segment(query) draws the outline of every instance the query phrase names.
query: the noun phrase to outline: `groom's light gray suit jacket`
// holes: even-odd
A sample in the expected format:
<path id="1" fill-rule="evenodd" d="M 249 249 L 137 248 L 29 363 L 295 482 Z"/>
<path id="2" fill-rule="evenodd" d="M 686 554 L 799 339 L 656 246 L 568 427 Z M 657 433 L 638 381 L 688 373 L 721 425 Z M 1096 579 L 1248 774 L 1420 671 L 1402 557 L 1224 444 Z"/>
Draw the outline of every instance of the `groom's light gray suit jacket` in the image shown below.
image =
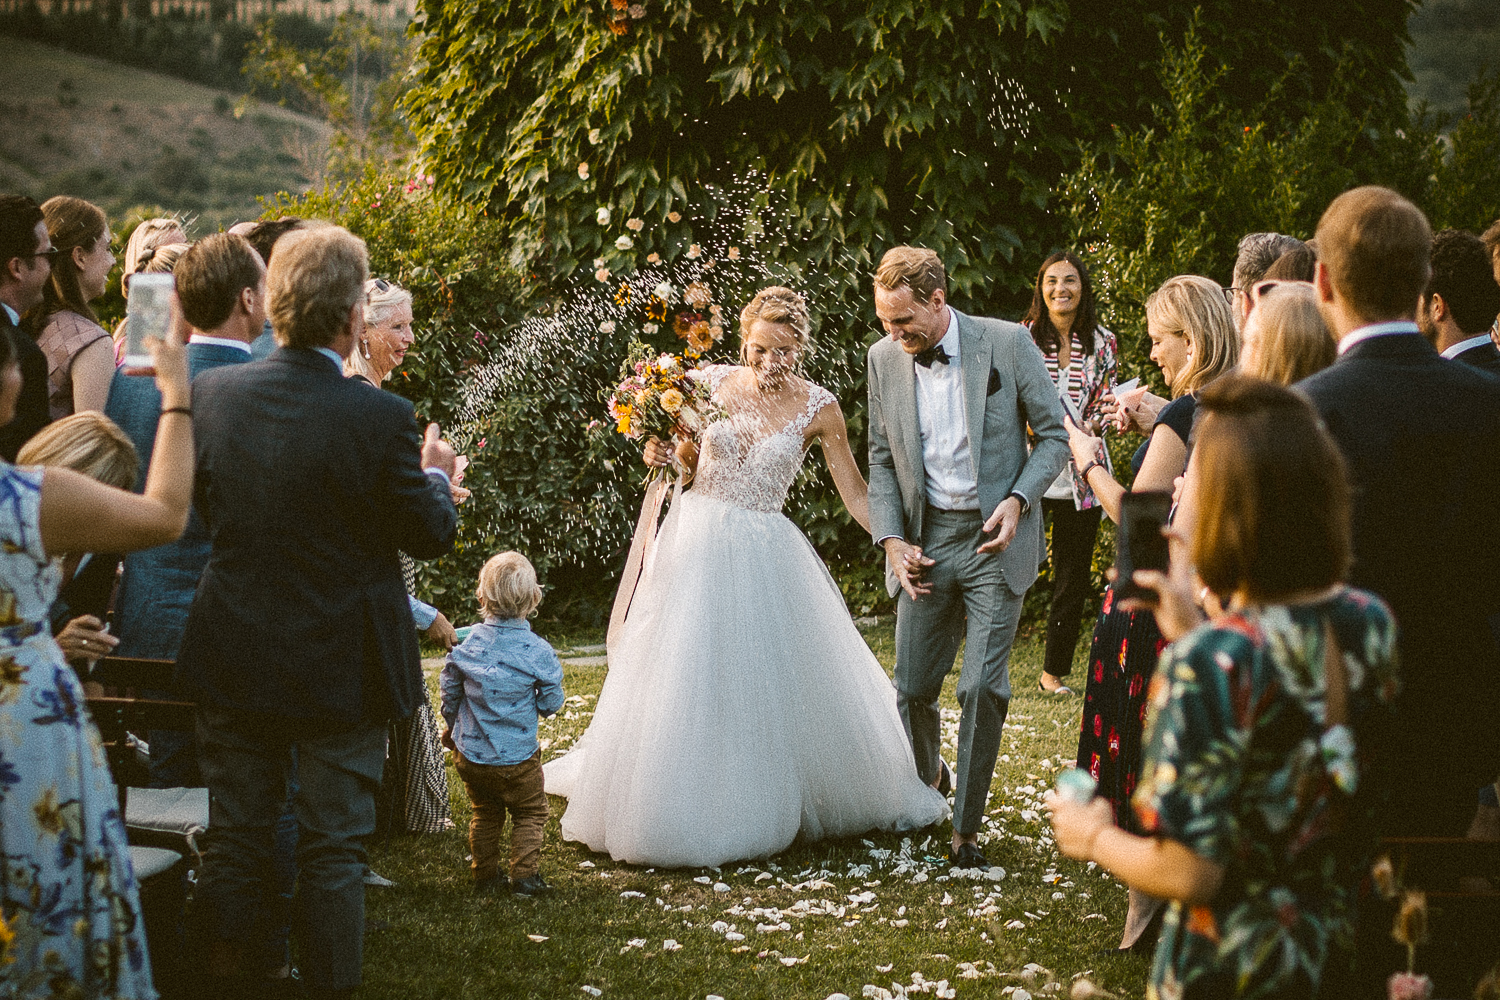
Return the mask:
<path id="1" fill-rule="evenodd" d="M 1013 490 L 1022 494 L 1033 503 L 1007 549 L 997 555 L 1009 590 L 1020 597 L 1036 578 L 1044 544 L 1040 499 L 1068 460 L 1069 450 L 1057 388 L 1049 377 L 1041 353 L 1023 326 L 1005 321 L 968 316 L 957 311 L 969 445 L 977 479 L 980 514 L 985 520 Z M 877 540 L 894 535 L 917 544 L 921 539 L 927 500 L 913 358 L 887 335 L 868 350 L 869 502 L 872 536 Z M 887 588 L 894 597 L 898 584 L 887 566 Z M 1035 448 L 1028 450 L 1027 423 L 1037 438 Z"/>

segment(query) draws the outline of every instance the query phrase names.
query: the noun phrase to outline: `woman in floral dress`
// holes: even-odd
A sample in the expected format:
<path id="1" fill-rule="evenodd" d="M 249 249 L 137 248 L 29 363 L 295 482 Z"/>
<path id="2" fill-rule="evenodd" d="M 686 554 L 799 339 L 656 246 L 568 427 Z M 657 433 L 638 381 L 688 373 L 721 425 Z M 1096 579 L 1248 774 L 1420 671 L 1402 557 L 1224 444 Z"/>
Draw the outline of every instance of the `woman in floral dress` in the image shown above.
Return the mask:
<path id="1" fill-rule="evenodd" d="M 1050 796 L 1059 848 L 1070 857 L 1096 862 L 1134 888 L 1170 900 L 1146 996 L 1163 1000 L 1316 998 L 1327 967 L 1351 949 L 1358 887 L 1378 844 L 1377 808 L 1384 783 L 1379 751 L 1389 740 L 1397 684 L 1393 619 L 1377 597 L 1340 584 L 1350 562 L 1349 493 L 1341 456 L 1304 399 L 1279 385 L 1231 375 L 1202 392 L 1199 405 L 1205 412 L 1185 482 L 1194 524 L 1179 524 L 1173 535 L 1191 546 L 1190 570 L 1178 545 L 1171 577 L 1139 571 L 1135 581 L 1161 594 L 1157 613 L 1164 635 L 1180 636 L 1165 652 L 1152 682 L 1147 751 L 1133 805 L 1146 837 L 1114 827 L 1107 802 L 1078 803 Z M 1195 625 L 1193 572 L 1227 609 L 1217 620 Z"/>
<path id="2" fill-rule="evenodd" d="M 185 528 L 191 497 L 193 453 L 186 364 L 180 328 L 167 344 L 155 344 L 157 380 L 163 399 L 162 416 L 144 495 L 115 489 L 66 468 L 19 468 L 0 462 L 0 850 L 4 853 L 0 900 L 0 997 L 155 998 L 140 906 L 114 785 L 94 725 L 85 712 L 82 686 L 50 635 L 49 610 L 59 589 L 62 553 L 131 551 L 173 541 Z M 0 425 L 11 420 L 22 383 L 11 339 L 0 336 Z"/>

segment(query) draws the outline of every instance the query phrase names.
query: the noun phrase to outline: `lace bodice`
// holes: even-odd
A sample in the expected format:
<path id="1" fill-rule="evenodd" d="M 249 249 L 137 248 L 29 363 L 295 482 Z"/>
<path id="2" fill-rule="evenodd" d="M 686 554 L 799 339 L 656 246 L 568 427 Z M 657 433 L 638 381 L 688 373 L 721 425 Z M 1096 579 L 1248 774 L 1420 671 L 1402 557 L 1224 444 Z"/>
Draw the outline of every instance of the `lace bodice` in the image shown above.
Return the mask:
<path id="1" fill-rule="evenodd" d="M 780 429 L 768 432 L 763 417 L 746 409 L 711 424 L 702 433 L 696 478 L 692 488 L 694 493 L 709 496 L 745 509 L 780 513 L 805 456 L 803 435 L 816 414 L 836 398 L 824 388 L 808 382 L 808 398 L 800 413 Z M 735 370 L 735 366 L 721 365 L 706 369 L 716 393 L 727 376 Z"/>

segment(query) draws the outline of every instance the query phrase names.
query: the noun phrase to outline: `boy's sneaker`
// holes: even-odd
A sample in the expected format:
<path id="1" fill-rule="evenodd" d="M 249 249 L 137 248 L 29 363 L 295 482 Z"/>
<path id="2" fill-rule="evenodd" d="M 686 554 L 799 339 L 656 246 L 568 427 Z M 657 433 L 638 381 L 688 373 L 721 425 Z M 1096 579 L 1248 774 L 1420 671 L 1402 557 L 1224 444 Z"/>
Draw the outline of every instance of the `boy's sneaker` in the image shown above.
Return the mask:
<path id="1" fill-rule="evenodd" d="M 533 897 L 552 892 L 553 888 L 550 884 L 546 883 L 539 873 L 517 881 L 513 884 L 512 889 L 514 895 L 526 897 Z"/>
<path id="2" fill-rule="evenodd" d="M 502 895 L 509 886 L 509 881 L 506 875 L 502 873 L 498 873 L 475 881 L 473 885 L 473 892 L 477 896 Z"/>

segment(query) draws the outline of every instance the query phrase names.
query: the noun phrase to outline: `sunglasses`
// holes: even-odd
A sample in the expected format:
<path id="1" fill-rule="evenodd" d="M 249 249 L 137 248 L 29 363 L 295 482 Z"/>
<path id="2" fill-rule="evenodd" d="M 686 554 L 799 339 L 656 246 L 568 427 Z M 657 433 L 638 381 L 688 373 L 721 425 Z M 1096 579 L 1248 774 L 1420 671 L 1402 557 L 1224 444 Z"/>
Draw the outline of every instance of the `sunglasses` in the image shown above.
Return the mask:
<path id="1" fill-rule="evenodd" d="M 1312 288 L 1312 283 L 1303 281 L 1277 280 L 1266 280 L 1257 283 L 1251 288 L 1250 297 L 1253 303 L 1257 303 L 1277 288 L 1282 287 L 1293 287 L 1300 286 Z"/>
<path id="2" fill-rule="evenodd" d="M 384 279 L 380 278 L 374 278 L 367 282 L 367 290 L 370 292 L 383 294 L 387 292 L 391 289 L 392 285 Z"/>

